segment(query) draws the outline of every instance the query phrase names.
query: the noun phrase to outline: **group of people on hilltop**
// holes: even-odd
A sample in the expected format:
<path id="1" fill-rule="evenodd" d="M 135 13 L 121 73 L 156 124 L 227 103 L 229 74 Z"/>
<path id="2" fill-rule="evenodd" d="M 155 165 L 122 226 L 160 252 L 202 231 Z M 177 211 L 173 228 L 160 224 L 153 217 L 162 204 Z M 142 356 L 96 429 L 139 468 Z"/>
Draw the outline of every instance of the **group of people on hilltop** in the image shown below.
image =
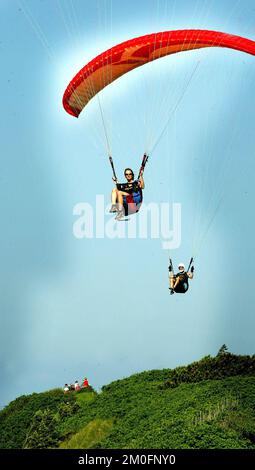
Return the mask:
<path id="1" fill-rule="evenodd" d="M 89 387 L 89 383 L 87 377 L 85 377 L 81 385 L 79 384 L 77 380 L 76 380 L 74 384 L 67 384 L 67 382 L 64 386 L 64 393 L 68 393 L 70 391 L 79 391 L 83 388 L 85 388 Z"/>

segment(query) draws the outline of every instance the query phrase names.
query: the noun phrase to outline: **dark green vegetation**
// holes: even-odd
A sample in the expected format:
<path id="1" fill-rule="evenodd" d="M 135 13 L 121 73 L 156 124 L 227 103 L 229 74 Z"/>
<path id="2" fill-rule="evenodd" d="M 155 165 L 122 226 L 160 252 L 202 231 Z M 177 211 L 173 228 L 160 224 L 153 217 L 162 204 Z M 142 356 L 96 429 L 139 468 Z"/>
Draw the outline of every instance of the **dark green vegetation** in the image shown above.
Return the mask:
<path id="1" fill-rule="evenodd" d="M 48 392 L 21 397 L 10 403 L 0 414 L 0 448 L 139 448 L 250 448 L 255 449 L 255 356 L 235 356 L 222 347 L 216 357 L 207 357 L 188 366 L 174 369 L 154 370 L 137 374 L 125 379 L 116 381 L 104 387 L 98 395 L 92 388 L 64 395 L 62 390 L 58 389 Z"/>

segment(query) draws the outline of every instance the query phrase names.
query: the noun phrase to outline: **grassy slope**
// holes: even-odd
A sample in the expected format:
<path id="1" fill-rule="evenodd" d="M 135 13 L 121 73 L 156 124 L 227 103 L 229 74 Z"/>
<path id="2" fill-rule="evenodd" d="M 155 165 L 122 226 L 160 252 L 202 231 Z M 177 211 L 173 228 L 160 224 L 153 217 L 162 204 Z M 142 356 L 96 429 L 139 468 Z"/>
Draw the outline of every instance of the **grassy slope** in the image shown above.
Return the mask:
<path id="1" fill-rule="evenodd" d="M 43 442 L 50 442 L 50 447 L 73 448 L 250 448 L 255 448 L 255 357 L 243 356 L 228 355 L 212 358 L 208 357 L 190 365 L 173 370 L 149 371 L 134 375 L 128 378 L 114 382 L 104 387 L 98 395 L 92 390 L 64 395 L 61 390 L 57 390 L 18 398 L 0 413 L 0 448 L 8 447 L 15 448 L 24 446 L 41 447 Z M 53 439 L 46 439 L 49 426 L 50 422 Z M 38 410 L 47 410 L 47 416 L 42 413 L 36 416 Z M 37 420 L 32 427 L 33 418 Z"/>
<path id="2" fill-rule="evenodd" d="M 111 389 L 98 396 L 90 406 L 81 410 L 78 416 L 68 419 L 62 426 L 62 432 L 73 433 L 74 436 L 78 434 L 80 438 L 76 448 L 100 447 L 105 448 L 255 448 L 255 377 L 237 377 L 218 380 L 210 380 L 199 383 L 183 384 L 173 389 L 159 390 L 159 381 L 135 382 L 130 378 L 112 385 Z M 101 435 L 97 442 L 93 439 L 89 441 L 87 437 L 90 428 L 94 423 L 94 433 L 97 421 L 100 427 L 104 423 L 109 423 L 112 418 L 111 426 L 105 427 L 105 436 Z M 70 447 L 70 439 L 74 442 L 73 436 L 62 443 L 61 448 Z M 80 429 L 86 438 L 82 440 Z"/>

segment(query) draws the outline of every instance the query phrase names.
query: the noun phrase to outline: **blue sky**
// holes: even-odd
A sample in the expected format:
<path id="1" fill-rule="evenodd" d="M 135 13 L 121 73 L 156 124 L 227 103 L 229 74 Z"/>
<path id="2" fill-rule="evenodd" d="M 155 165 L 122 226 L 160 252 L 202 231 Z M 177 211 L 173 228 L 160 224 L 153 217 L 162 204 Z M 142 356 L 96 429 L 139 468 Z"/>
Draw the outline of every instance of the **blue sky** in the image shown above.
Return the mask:
<path id="1" fill-rule="evenodd" d="M 145 175 L 145 203 L 178 202 L 182 204 L 182 244 L 171 255 L 176 263 L 189 260 L 195 246 L 199 248 L 196 259 L 196 276 L 186 296 L 169 296 L 167 286 L 168 251 L 163 250 L 161 239 L 77 239 L 73 236 L 74 206 L 80 202 L 88 202 L 95 208 L 96 195 L 101 194 L 108 200 L 112 184 L 97 98 L 92 101 L 77 121 L 63 110 L 62 97 L 65 87 L 77 71 L 98 53 L 126 39 L 157 31 L 192 28 L 219 30 L 255 39 L 255 10 L 253 1 L 153 1 L 21 0 L 0 0 L 1 106 L 0 122 L 1 142 L 1 373 L 2 379 L 1 406 L 20 395 L 50 389 L 87 376 L 96 389 L 113 380 L 147 369 L 170 367 L 188 363 L 208 354 L 214 355 L 224 342 L 234 353 L 253 354 L 255 332 L 253 273 L 255 258 L 253 247 L 254 231 L 254 90 L 255 68 L 254 57 L 235 51 L 214 48 L 171 56 L 139 69 L 118 80 L 101 93 L 100 97 L 118 175 L 127 166 L 138 168 L 148 135 L 157 139 L 168 117 L 172 113 L 167 129 L 150 159 Z M 207 233 L 207 223 L 213 216 L 220 200 L 222 202 Z M 206 235 L 201 246 L 197 243 L 204 230 Z"/>

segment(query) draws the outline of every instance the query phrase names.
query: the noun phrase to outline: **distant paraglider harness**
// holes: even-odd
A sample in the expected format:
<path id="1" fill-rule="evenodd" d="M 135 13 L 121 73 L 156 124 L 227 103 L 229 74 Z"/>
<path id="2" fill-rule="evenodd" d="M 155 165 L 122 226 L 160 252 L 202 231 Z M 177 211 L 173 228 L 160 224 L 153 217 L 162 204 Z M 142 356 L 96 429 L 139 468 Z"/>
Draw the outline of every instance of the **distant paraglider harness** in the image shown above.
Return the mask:
<path id="1" fill-rule="evenodd" d="M 138 212 L 141 206 L 143 198 L 141 189 L 139 186 L 139 180 L 144 170 L 149 157 L 146 153 L 143 156 L 142 162 L 139 171 L 138 178 L 134 182 L 130 183 L 118 183 L 118 181 L 112 157 L 109 155 L 109 160 L 112 168 L 114 180 L 115 179 L 117 190 L 125 192 L 129 194 L 123 198 L 123 204 L 125 212 L 125 216 Z"/>
<path id="2" fill-rule="evenodd" d="M 172 260 L 173 259 L 169 258 L 169 273 L 171 272 L 173 276 L 173 277 L 175 280 L 178 276 L 180 279 L 180 283 L 179 281 L 177 288 L 176 286 L 175 292 L 179 293 L 183 293 L 187 292 L 189 286 L 188 283 L 188 277 L 186 273 L 189 272 L 190 268 L 192 273 L 194 272 L 194 259 L 195 258 L 191 257 L 188 267 L 187 271 L 184 273 L 177 273 L 175 276 L 174 271 Z"/>

